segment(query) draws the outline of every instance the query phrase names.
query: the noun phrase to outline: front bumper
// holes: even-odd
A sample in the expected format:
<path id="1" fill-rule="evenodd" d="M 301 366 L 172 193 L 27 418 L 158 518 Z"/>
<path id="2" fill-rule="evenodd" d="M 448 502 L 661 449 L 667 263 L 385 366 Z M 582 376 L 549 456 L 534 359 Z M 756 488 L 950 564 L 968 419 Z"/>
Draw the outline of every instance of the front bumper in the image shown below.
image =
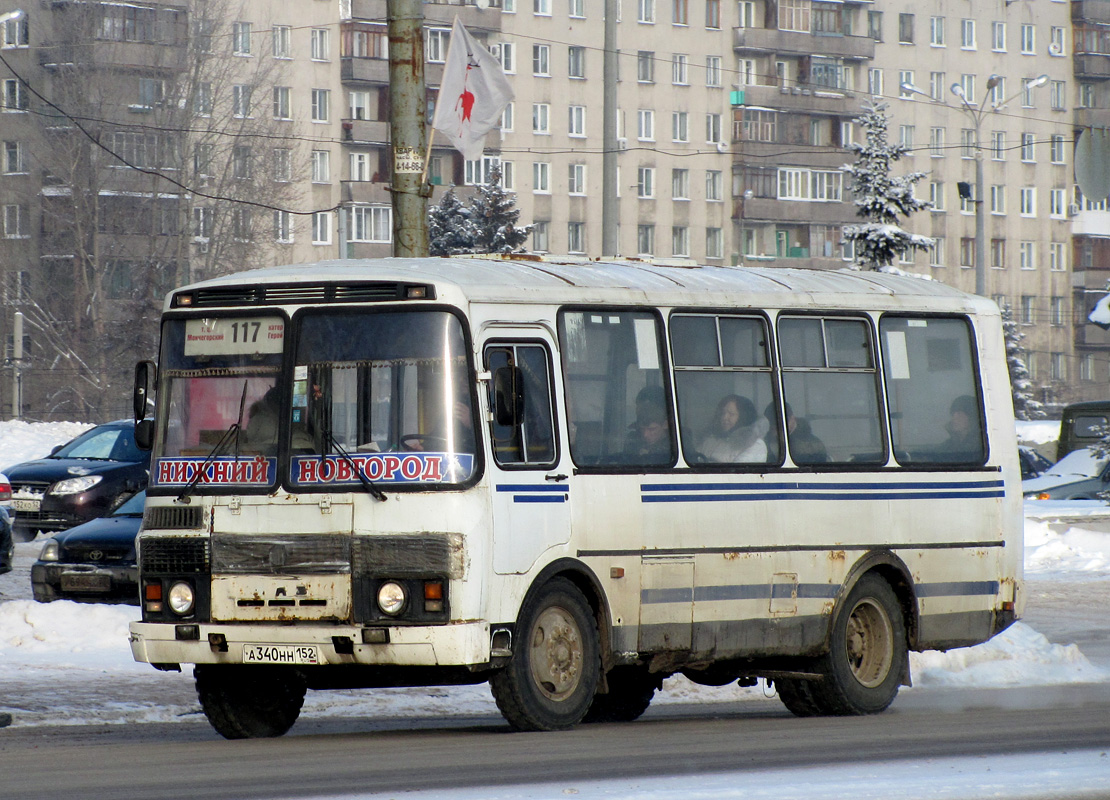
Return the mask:
<path id="1" fill-rule="evenodd" d="M 214 623 L 186 624 L 134 622 L 130 624 L 130 642 L 134 660 L 158 665 L 177 664 L 234 664 L 243 662 L 244 645 L 317 645 L 324 663 L 335 665 L 464 666 L 487 664 L 490 658 L 490 636 L 488 622 L 468 622 L 431 626 L 274 625 Z M 388 643 L 363 644 L 363 630 L 384 628 L 388 633 Z M 199 628 L 198 639 L 178 639 L 178 629 Z M 212 635 L 226 644 L 226 650 L 209 642 Z"/>
<path id="2" fill-rule="evenodd" d="M 58 599 L 86 600 L 98 602 L 125 602 L 137 605 L 139 601 L 138 578 L 138 566 L 110 566 L 56 562 L 35 562 L 31 568 L 31 581 L 34 598 L 40 602 L 47 602 Z M 69 586 L 63 576 L 77 578 L 74 582 L 85 585 Z M 107 586 L 105 588 L 88 588 L 94 583 Z"/>

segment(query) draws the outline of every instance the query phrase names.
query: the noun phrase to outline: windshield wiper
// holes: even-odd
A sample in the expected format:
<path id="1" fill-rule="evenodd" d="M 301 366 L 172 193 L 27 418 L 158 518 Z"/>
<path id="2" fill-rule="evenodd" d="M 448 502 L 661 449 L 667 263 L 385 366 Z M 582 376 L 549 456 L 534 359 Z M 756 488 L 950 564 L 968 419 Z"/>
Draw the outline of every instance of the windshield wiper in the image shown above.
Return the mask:
<path id="1" fill-rule="evenodd" d="M 347 451 L 336 440 L 330 428 L 321 426 L 321 431 L 328 446 L 339 454 L 353 469 L 360 482 L 369 494 L 378 501 L 387 501 L 387 496 L 366 476 Z M 321 454 L 321 459 L 325 458 Z"/>
<path id="2" fill-rule="evenodd" d="M 238 461 L 239 455 L 239 441 L 246 396 L 248 385 L 245 380 L 239 407 L 239 413 L 237 421 L 231 424 L 197 470 L 193 477 L 178 496 L 175 502 L 188 503 L 192 492 L 200 482 L 206 468 L 221 454 L 228 443 L 234 438 L 235 444 L 235 460 Z"/>

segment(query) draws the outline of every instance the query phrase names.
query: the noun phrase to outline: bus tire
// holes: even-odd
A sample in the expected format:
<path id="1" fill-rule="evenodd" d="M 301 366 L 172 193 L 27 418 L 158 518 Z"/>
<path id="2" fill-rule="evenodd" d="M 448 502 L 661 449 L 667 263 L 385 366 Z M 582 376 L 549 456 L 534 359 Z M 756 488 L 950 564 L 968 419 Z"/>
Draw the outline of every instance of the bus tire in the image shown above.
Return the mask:
<path id="1" fill-rule="evenodd" d="M 842 716 L 872 714 L 885 710 L 894 700 L 901 684 L 903 669 L 908 656 L 906 633 L 900 605 L 890 585 L 877 574 L 870 573 L 863 576 L 850 592 L 833 626 L 830 651 L 824 656 L 819 671 L 823 673 L 823 680 L 812 682 L 809 689 L 816 704 L 824 714 Z"/>
<path id="2" fill-rule="evenodd" d="M 606 722 L 630 722 L 638 718 L 647 710 L 656 691 L 661 688 L 665 676 L 661 673 L 650 674 L 645 667 L 639 666 L 615 667 L 607 674 L 608 694 L 596 694 L 583 722 L 587 723 Z"/>
<path id="3" fill-rule="evenodd" d="M 514 653 L 508 665 L 490 678 L 491 691 L 501 713 L 514 729 L 522 731 L 551 731 L 571 728 L 584 718 L 594 700 L 600 676 L 600 647 L 596 619 L 582 592 L 567 579 L 557 577 L 548 582 L 526 600 L 518 621 Z"/>
<path id="4" fill-rule="evenodd" d="M 287 732 L 297 720 L 305 697 L 306 687 L 303 677 L 294 669 L 280 666 L 198 665 L 193 670 L 199 700 L 209 722 L 218 733 L 228 739 L 269 738 L 280 736 Z"/>
<path id="5" fill-rule="evenodd" d="M 775 688 L 780 699 L 786 708 L 794 715 L 800 717 L 808 717 L 821 716 L 827 713 L 813 692 L 815 681 L 811 680 L 798 679 L 776 678 L 774 682 Z"/>

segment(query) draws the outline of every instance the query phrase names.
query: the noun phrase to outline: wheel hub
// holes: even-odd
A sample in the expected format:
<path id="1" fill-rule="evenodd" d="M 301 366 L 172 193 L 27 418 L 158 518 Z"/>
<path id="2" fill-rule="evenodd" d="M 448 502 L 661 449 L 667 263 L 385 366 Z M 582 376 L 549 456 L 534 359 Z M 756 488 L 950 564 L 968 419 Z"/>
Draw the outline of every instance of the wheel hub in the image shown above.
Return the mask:
<path id="1" fill-rule="evenodd" d="M 583 656 L 583 647 L 578 627 L 569 612 L 560 608 L 549 608 L 540 615 L 534 627 L 531 642 L 531 668 L 536 684 L 545 696 L 553 700 L 562 700 L 572 694 L 577 686 L 581 676 Z"/>

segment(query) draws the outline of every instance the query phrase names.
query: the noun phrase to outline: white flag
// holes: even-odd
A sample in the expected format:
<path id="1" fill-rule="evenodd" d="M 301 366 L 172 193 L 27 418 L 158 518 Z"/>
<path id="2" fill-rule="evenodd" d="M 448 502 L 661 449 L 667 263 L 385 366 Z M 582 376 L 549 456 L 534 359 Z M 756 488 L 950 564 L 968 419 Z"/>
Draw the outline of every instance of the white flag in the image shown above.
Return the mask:
<path id="1" fill-rule="evenodd" d="M 515 95 L 497 59 L 482 45 L 473 38 L 456 17 L 454 22 L 432 126 L 447 137 L 467 160 L 481 158 L 485 134 L 499 123 L 502 110 Z"/>

